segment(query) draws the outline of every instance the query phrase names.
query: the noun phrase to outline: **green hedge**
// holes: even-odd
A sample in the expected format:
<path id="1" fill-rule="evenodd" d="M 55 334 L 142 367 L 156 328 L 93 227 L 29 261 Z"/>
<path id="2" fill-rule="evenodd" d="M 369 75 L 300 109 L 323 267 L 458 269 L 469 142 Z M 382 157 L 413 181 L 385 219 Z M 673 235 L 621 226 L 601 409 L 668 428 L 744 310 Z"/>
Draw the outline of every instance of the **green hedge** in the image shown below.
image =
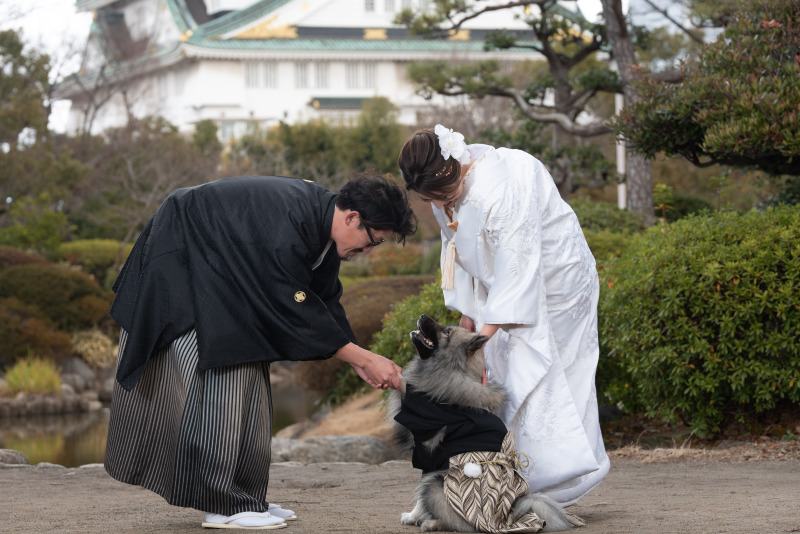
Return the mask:
<path id="1" fill-rule="evenodd" d="M 62 243 L 59 249 L 59 257 L 71 264 L 81 266 L 84 271 L 91 275 L 102 285 L 109 287 L 109 279 L 112 284 L 117 274 L 116 270 L 110 274 L 109 272 L 115 264 L 122 265 L 132 249 L 132 244 L 121 245 L 119 241 L 104 239 L 86 239 Z"/>
<path id="2" fill-rule="evenodd" d="M 584 234 L 591 251 L 599 266 L 608 260 L 620 256 L 632 240 L 637 238 L 638 234 L 613 232 L 607 229 L 599 231 L 584 230 Z"/>
<path id="3" fill-rule="evenodd" d="M 670 209 L 667 210 L 666 219 L 670 222 L 674 222 L 689 215 L 700 214 L 713 211 L 713 205 L 704 199 L 696 196 L 679 193 L 673 193 L 670 204 Z M 659 216 L 660 214 L 657 210 L 655 215 Z"/>
<path id="4" fill-rule="evenodd" d="M 638 213 L 627 210 L 621 210 L 615 205 L 610 203 L 575 199 L 568 202 L 579 219 L 582 230 L 592 232 L 600 232 L 606 230 L 610 232 L 626 234 L 637 233 L 646 229 L 647 225 Z"/>
<path id="5" fill-rule="evenodd" d="M 108 311 L 113 298 L 113 293 L 100 287 L 97 282 L 85 273 L 56 265 L 27 265 L 7 268 L 0 273 L 0 298 L 14 297 L 26 304 L 34 306 L 50 319 L 57 329 L 69 332 L 94 326 L 108 318 Z"/>
<path id="6" fill-rule="evenodd" d="M 607 264 L 601 283 L 600 316 L 600 337 L 603 353 L 598 371 L 598 384 L 614 402 L 622 402 L 626 410 L 684 422 L 700 435 L 714 434 L 730 419 L 742 421 L 747 415 L 777 408 L 782 401 L 800 403 L 800 207 L 780 207 L 763 212 L 731 213 L 688 217 L 668 226 L 655 227 L 629 245 L 621 257 Z"/>

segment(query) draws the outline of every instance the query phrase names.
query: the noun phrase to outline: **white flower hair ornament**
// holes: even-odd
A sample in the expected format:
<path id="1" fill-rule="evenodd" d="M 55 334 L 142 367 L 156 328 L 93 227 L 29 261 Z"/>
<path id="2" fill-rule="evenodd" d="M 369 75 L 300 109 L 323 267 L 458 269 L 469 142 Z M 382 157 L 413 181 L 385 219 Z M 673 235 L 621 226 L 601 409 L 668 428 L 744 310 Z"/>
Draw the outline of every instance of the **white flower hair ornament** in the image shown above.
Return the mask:
<path id="1" fill-rule="evenodd" d="M 437 124 L 434 131 L 438 137 L 442 155 L 445 160 L 452 157 L 462 164 L 468 164 L 470 160 L 470 156 L 462 133 L 456 132 L 441 125 Z"/>

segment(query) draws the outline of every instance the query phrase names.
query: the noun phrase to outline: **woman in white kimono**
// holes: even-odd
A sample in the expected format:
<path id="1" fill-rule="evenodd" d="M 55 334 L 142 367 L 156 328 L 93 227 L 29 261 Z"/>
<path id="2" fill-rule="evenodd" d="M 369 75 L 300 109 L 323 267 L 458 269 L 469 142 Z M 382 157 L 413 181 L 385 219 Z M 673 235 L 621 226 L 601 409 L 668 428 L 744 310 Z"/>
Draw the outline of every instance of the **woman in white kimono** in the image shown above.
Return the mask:
<path id="1" fill-rule="evenodd" d="M 484 349 L 486 379 L 505 385 L 511 400 L 500 415 L 515 436 L 517 449 L 528 456 L 530 463 L 520 470 L 533 492 L 544 492 L 566 507 L 576 502 L 600 482 L 610 469 L 600 429 L 595 386 L 595 374 L 599 353 L 597 319 L 599 284 L 595 263 L 573 210 L 561 198 L 543 163 L 523 151 L 480 145 L 465 145 L 462 135 L 437 125 L 435 131 L 419 130 L 405 144 L 397 161 L 407 187 L 429 202 L 442 230 L 442 285 L 446 306 L 462 313 L 461 326 L 491 337 Z"/>

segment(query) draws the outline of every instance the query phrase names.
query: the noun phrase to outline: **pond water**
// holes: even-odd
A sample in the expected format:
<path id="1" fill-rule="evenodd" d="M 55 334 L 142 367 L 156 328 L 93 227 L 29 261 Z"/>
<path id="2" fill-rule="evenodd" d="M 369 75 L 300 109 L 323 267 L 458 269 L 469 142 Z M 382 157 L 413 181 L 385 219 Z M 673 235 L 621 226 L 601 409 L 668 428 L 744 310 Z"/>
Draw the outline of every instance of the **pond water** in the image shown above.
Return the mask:
<path id="1" fill-rule="evenodd" d="M 108 430 L 109 410 L 105 409 L 94 413 L 69 414 L 10 419 L 0 419 L 0 448 L 18 450 L 27 456 L 32 466 L 42 461 L 69 467 L 75 467 L 92 463 L 103 463 Z M 295 385 L 273 386 L 273 432 L 300 421 L 306 420 L 316 411 L 319 396 Z"/>

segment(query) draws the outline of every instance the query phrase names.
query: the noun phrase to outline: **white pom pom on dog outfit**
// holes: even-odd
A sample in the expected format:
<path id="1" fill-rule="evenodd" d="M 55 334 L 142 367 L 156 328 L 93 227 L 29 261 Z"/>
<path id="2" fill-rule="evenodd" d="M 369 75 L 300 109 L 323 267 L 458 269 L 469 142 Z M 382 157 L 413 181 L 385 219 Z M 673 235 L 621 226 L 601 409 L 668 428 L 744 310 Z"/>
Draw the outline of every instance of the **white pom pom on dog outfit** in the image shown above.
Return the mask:
<path id="1" fill-rule="evenodd" d="M 480 465 L 472 462 L 469 462 L 464 465 L 463 469 L 464 475 L 465 475 L 471 478 L 479 478 L 482 473 L 482 469 Z"/>

